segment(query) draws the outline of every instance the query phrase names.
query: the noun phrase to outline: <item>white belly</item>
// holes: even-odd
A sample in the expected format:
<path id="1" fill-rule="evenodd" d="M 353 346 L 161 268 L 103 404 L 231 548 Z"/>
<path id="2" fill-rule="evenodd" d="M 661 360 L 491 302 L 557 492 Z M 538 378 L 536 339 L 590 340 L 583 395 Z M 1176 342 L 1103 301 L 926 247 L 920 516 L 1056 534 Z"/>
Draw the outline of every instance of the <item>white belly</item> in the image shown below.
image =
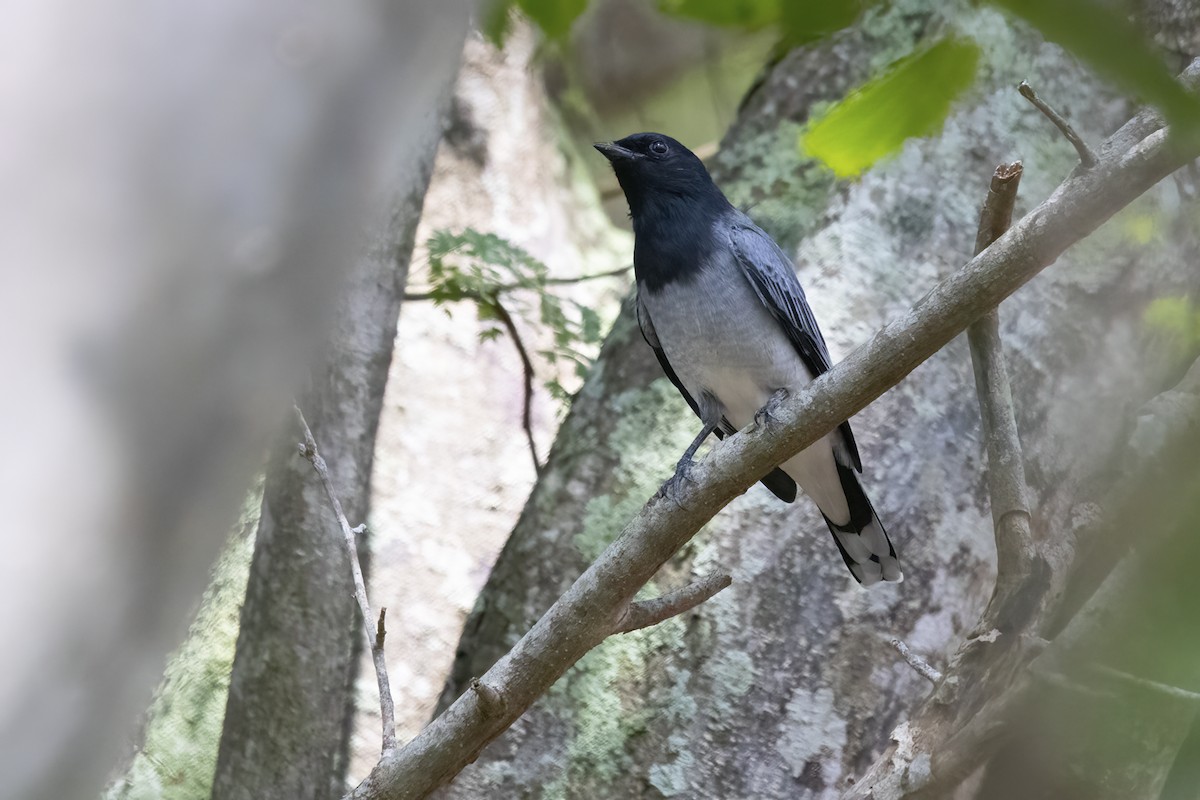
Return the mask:
<path id="1" fill-rule="evenodd" d="M 706 392 L 720 403 L 724 415 L 735 428 L 745 428 L 778 388 L 794 392 L 806 386 L 813 377 L 780 326 L 763 305 L 740 270 L 733 265 L 702 271 L 693 281 L 672 283 L 651 296 L 643 292 L 642 298 L 668 359 L 687 391 L 698 401 Z M 834 460 L 834 446 L 840 446 L 840 435 L 833 432 L 781 466 L 836 524 L 849 521 L 849 512 Z"/>

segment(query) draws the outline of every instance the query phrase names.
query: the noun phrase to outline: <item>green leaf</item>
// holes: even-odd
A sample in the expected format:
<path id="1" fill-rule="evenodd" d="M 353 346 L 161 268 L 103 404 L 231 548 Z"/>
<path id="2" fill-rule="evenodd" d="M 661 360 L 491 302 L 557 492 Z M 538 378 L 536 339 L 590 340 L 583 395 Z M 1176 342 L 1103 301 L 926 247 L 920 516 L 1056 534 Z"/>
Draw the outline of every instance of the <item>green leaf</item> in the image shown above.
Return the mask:
<path id="1" fill-rule="evenodd" d="M 565 412 L 566 404 L 572 398 L 570 393 L 556 378 L 546 381 L 545 386 L 552 397 L 561 404 L 560 408 Z"/>
<path id="2" fill-rule="evenodd" d="M 499 320 L 500 316 L 499 312 L 495 305 L 483 300 L 476 301 L 477 318 L 481 321 L 486 321 Z"/>
<path id="3" fill-rule="evenodd" d="M 580 319 L 581 337 L 584 342 L 591 344 L 598 344 L 602 339 L 601 321 L 599 315 L 591 308 L 580 304 L 576 304 L 580 314 Z"/>
<path id="4" fill-rule="evenodd" d="M 898 151 L 907 139 L 929 135 L 939 130 L 953 103 L 973 82 L 980 54 L 977 46 L 969 40 L 947 38 L 928 48 L 896 63 L 882 74 L 848 96 L 810 124 L 800 138 L 800 147 L 803 152 L 821 161 L 839 177 L 857 176 L 882 158 Z"/>
<path id="5" fill-rule="evenodd" d="M 481 24 L 481 29 L 486 39 L 498 49 L 502 49 L 511 30 L 511 11 L 516 0 L 488 0 L 483 5 Z"/>
<path id="6" fill-rule="evenodd" d="M 516 0 L 517 4 L 529 19 L 539 26 L 549 39 L 561 39 L 566 37 L 574 20 L 586 9 L 587 0 Z"/>
<path id="7" fill-rule="evenodd" d="M 1112 4 L 1086 0 L 990 0 L 993 4 L 1011 12 L 1038 28 L 1046 38 L 1066 48 L 1102 75 L 1145 101 L 1161 109 L 1168 122 L 1194 135 L 1200 128 L 1200 102 L 1179 84 L 1154 49 L 1143 32 L 1130 22 L 1128 16 Z"/>
<path id="8" fill-rule="evenodd" d="M 796 46 L 819 40 L 829 35 L 852 25 L 858 18 L 866 7 L 874 4 L 874 0 L 795 0 L 782 3 L 781 24 L 785 41 L 788 46 Z"/>
<path id="9" fill-rule="evenodd" d="M 1148 304 L 1143 313 L 1143 320 L 1148 328 L 1172 341 L 1181 353 L 1187 353 L 1200 346 L 1200 308 L 1187 297 L 1179 296 L 1169 296 L 1155 299 Z"/>
<path id="10" fill-rule="evenodd" d="M 777 23 L 782 15 L 782 6 L 787 4 L 782 0 L 659 0 L 659 7 L 665 13 L 695 20 L 716 26 L 756 29 Z"/>
<path id="11" fill-rule="evenodd" d="M 494 340 L 502 336 L 504 332 L 503 329 L 494 327 L 481 330 L 478 335 L 479 342 L 485 342 Z"/>

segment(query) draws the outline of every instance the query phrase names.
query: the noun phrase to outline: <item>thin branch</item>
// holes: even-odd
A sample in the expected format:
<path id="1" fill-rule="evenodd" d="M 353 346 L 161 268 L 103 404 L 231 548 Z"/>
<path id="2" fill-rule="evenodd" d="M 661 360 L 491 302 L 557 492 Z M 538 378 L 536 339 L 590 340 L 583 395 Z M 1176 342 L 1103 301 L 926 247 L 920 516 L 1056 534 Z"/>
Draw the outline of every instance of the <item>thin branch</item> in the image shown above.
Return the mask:
<path id="1" fill-rule="evenodd" d="M 1089 667 L 1097 673 L 1117 681 L 1169 697 L 1191 703 L 1200 703 L 1200 693 L 1141 677 L 1101 664 L 1093 664 Z"/>
<path id="2" fill-rule="evenodd" d="M 732 584 L 732 578 L 729 574 L 713 573 L 695 582 L 651 600 L 632 602 L 613 628 L 613 633 L 625 633 L 655 625 L 672 617 L 685 613 L 709 599 Z"/>
<path id="3" fill-rule="evenodd" d="M 556 277 L 548 276 L 532 284 L 519 282 L 500 284 L 492 288 L 490 292 L 496 294 L 501 294 L 520 289 L 537 289 L 545 286 L 560 285 L 573 285 L 601 279 L 626 275 L 632 268 L 631 264 L 626 266 L 602 272 L 576 276 Z M 422 292 L 408 293 L 404 294 L 404 301 L 426 301 L 434 299 L 436 295 L 431 289 Z M 481 299 L 482 295 L 475 293 L 465 293 L 462 299 Z"/>
<path id="4" fill-rule="evenodd" d="M 917 304 L 802 390 L 795 393 L 775 412 L 779 425 L 769 432 L 750 427 L 718 444 L 678 491 L 680 506 L 663 499 L 649 501 L 618 537 L 534 625 L 481 679 L 506 699 L 505 711 L 498 715 L 484 714 L 476 692 L 465 692 L 410 743 L 380 761 L 350 798 L 421 798 L 447 782 L 518 718 L 575 662 L 611 632 L 613 621 L 665 562 L 723 507 L 754 484 L 771 468 L 803 450 L 892 387 L 961 332 L 1142 193 L 1200 153 L 1200 141 L 1167 142 L 1166 130 L 1157 130 L 1127 149 L 1112 148 L 1092 170 L 1072 172 L 1054 193 L 995 243 L 931 289 Z"/>
<path id="5" fill-rule="evenodd" d="M 524 374 L 524 393 L 522 421 L 536 475 L 541 476 L 542 465 L 539 459 L 532 427 L 531 409 L 534 392 L 533 385 L 535 374 L 532 361 L 511 315 L 500 301 L 500 294 L 519 289 L 536 289 L 551 285 L 568 285 L 627 274 L 633 267 L 626 266 L 616 269 L 587 275 L 568 277 L 546 277 L 533 285 L 517 282 L 498 285 L 485 294 L 478 292 L 464 292 L 459 299 L 485 303 L 494 309 L 514 344 L 522 363 Z M 433 291 L 404 294 L 404 301 L 422 301 L 434 299 L 435 295 Z"/>
<path id="6" fill-rule="evenodd" d="M 1049 105 L 1039 97 L 1027 81 L 1022 81 L 1018 87 L 1019 93 L 1024 97 L 1048 118 L 1060 131 L 1076 150 L 1084 169 L 1089 169 L 1096 165 L 1098 159 L 1096 155 L 1065 119 Z"/>
<path id="7" fill-rule="evenodd" d="M 989 627 L 1003 603 L 1024 585 L 1037 556 L 1032 537 L 1023 458 L 1016 421 L 1009 377 L 999 331 L 999 309 L 993 308 L 968 328 L 968 338 L 988 458 L 988 485 L 998 557 L 996 589 L 982 624 Z M 981 253 L 1009 229 L 1022 171 L 1021 162 L 999 165 L 994 172 L 987 197 L 982 207 L 975 248 L 976 254 Z"/>
<path id="8" fill-rule="evenodd" d="M 355 594 L 362 616 L 368 646 L 371 651 L 380 695 L 382 731 L 382 757 L 386 757 L 396 750 L 397 744 L 394 705 L 387 673 L 383 650 L 385 609 L 381 611 L 376 628 L 373 632 L 371 623 L 375 618 L 370 608 L 357 547 L 355 531 L 349 524 L 335 490 L 325 461 L 319 452 L 312 432 L 300 408 L 294 404 L 293 409 L 304 434 L 304 441 L 300 446 L 300 453 L 310 462 L 320 478 L 342 532 L 347 549 L 354 582 Z M 363 525 L 356 530 L 363 531 Z"/>
<path id="9" fill-rule="evenodd" d="M 901 640 L 897 638 L 892 638 L 889 643 L 917 673 L 934 684 L 939 683 L 943 677 L 942 673 L 928 663 L 915 653 Z"/>
<path id="10" fill-rule="evenodd" d="M 382 651 L 384 647 L 385 637 L 386 637 L 385 620 L 387 611 L 387 607 L 382 607 L 379 614 L 374 643 L 374 649 Z"/>
<path id="11" fill-rule="evenodd" d="M 507 331 L 523 364 L 524 392 L 522 422 L 536 475 L 540 476 L 542 468 L 538 456 L 532 427 L 531 410 L 533 395 L 534 367 L 513 319 L 498 297 L 493 296 L 487 300 L 496 312 L 499 319 Z"/>
<path id="12" fill-rule="evenodd" d="M 473 678 L 468 685 L 478 698 L 480 709 L 485 716 L 494 717 L 502 714 L 507 706 L 507 702 L 502 694 L 492 686 L 484 683 L 479 678 Z"/>

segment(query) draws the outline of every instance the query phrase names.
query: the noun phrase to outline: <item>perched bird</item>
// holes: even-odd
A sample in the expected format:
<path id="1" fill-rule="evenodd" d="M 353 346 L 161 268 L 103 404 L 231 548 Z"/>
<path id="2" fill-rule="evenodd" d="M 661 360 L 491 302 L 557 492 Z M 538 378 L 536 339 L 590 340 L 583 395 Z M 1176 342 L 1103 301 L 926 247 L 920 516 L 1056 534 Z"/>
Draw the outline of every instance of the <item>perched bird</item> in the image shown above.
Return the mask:
<path id="1" fill-rule="evenodd" d="M 727 201 L 697 156 L 674 139 L 658 133 L 641 133 L 595 147 L 610 161 L 628 202 L 635 236 L 634 260 L 639 328 L 665 372 L 704 425 L 681 459 L 672 480 L 677 484 L 691 466 L 694 453 L 711 433 L 723 438 L 767 414 L 788 392 L 798 390 L 831 367 L 829 353 L 789 258 L 767 234 Z M 851 573 L 861 584 L 903 580 L 898 558 L 857 477 L 862 465 L 850 427 L 847 422 L 765 476 L 761 482 L 785 503 L 795 500 L 797 484 L 816 502 Z"/>

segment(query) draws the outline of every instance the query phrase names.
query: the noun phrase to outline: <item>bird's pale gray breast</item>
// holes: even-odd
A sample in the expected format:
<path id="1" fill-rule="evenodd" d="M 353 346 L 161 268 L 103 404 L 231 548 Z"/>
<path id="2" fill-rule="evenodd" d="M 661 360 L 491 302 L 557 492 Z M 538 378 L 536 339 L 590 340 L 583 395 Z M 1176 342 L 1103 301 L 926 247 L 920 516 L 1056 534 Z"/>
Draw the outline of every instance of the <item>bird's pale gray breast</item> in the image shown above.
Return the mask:
<path id="1" fill-rule="evenodd" d="M 731 254 L 718 252 L 703 268 L 654 292 L 640 294 L 670 364 L 692 396 L 698 398 L 707 391 L 721 402 L 732 424 L 743 427 L 777 388 L 795 389 L 812 379 L 783 330 L 763 304 Z"/>

